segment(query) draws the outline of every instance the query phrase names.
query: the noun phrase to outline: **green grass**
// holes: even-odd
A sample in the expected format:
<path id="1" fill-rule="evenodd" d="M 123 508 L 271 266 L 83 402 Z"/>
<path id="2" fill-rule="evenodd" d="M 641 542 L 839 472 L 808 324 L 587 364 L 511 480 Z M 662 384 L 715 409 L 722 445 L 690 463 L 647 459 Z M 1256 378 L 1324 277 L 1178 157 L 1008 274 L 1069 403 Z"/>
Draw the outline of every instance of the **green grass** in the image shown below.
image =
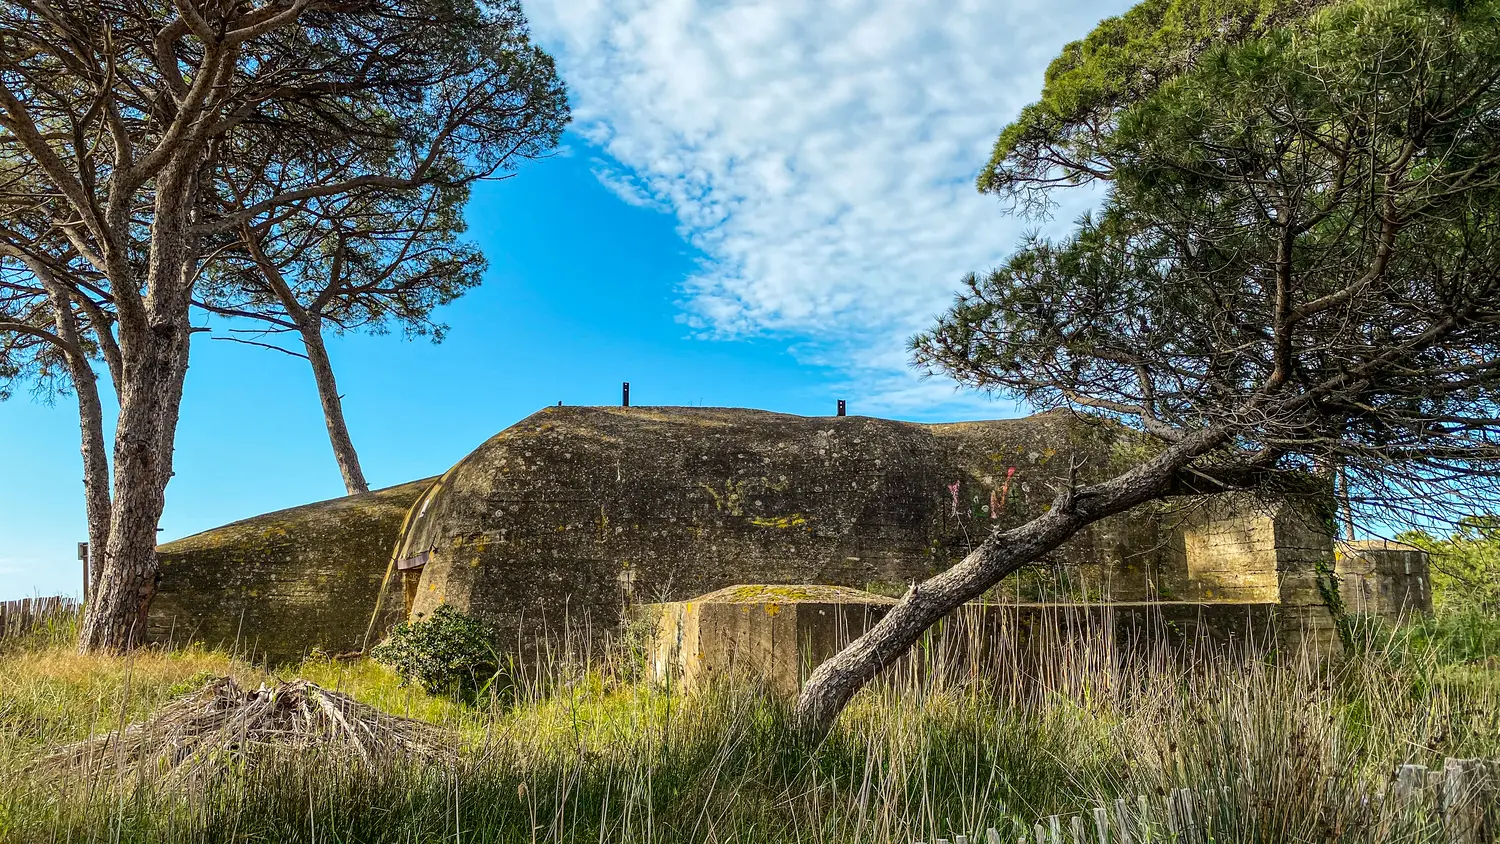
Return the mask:
<path id="1" fill-rule="evenodd" d="M 1416 620 L 1396 628 L 1365 622 L 1374 629 L 1373 637 L 1378 648 L 1389 654 L 1431 654 L 1440 662 L 1448 665 L 1485 669 L 1500 669 L 1500 619 L 1471 607 Z"/>
<path id="2" fill-rule="evenodd" d="M 1439 765 L 1444 757 L 1500 756 L 1500 681 L 1486 660 L 1460 659 L 1419 631 L 1369 632 L 1359 654 L 1340 661 L 1216 660 L 1188 667 L 1161 658 L 1114 666 L 1085 647 L 1056 647 L 1040 662 L 1013 658 L 990 680 L 888 677 L 857 697 L 828 740 L 812 751 L 796 741 L 784 703 L 743 682 L 684 696 L 644 684 L 606 664 L 559 673 L 523 692 L 521 704 L 463 706 L 401 686 L 387 670 L 371 663 L 314 661 L 277 673 L 307 677 L 390 711 L 444 724 L 463 735 L 465 750 L 457 763 L 366 766 L 312 754 L 260 759 L 172 793 L 142 773 L 118 784 L 80 778 L 57 782 L 26 768 L 40 751 L 133 720 L 212 674 L 231 674 L 250 687 L 272 675 L 218 652 L 145 652 L 118 659 L 76 655 L 63 634 L 6 644 L 0 663 L 0 841 L 341 842 L 911 842 L 999 827 L 1010 842 L 1039 817 L 1088 809 L 1118 796 L 1159 802 L 1175 786 L 1230 790 L 1209 812 L 1216 841 L 1442 840 L 1437 825 L 1377 826 L 1357 810 L 1359 796 L 1384 783 L 1399 762 Z"/>

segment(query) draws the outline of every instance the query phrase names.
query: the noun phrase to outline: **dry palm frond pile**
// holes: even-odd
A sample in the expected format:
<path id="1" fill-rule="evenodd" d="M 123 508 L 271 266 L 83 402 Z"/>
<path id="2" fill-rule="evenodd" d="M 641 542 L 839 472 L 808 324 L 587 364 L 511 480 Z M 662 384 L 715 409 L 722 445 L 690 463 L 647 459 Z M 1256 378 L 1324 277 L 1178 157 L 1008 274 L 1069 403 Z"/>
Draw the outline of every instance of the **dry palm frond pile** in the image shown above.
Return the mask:
<path id="1" fill-rule="evenodd" d="M 253 760 L 258 751 L 319 751 L 348 756 L 368 764 L 393 757 L 443 759 L 454 754 L 452 735 L 426 722 L 394 716 L 303 679 L 247 691 L 226 676 L 209 682 L 200 690 L 162 708 L 152 718 L 93 739 L 60 748 L 41 760 L 38 766 L 50 770 L 131 771 L 153 770 L 172 779 L 194 775 L 208 767 Z"/>

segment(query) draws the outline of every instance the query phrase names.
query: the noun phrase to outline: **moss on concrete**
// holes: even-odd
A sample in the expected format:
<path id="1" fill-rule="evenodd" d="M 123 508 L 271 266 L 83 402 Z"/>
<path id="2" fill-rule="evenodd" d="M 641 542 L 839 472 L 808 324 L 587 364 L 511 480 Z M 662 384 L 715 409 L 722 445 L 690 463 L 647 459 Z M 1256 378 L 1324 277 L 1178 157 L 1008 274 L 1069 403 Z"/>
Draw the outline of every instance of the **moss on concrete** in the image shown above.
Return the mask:
<path id="1" fill-rule="evenodd" d="M 732 586 L 692 599 L 696 603 L 764 604 L 769 603 L 789 604 L 798 603 L 857 603 L 891 605 L 897 602 L 891 598 L 848 587 L 804 584 L 786 585 L 757 585 Z"/>
<path id="2" fill-rule="evenodd" d="M 332 654 L 359 649 L 407 512 L 432 479 L 264 514 L 159 546 L 160 573 L 149 619 L 149 635 L 156 641 L 198 641 L 214 646 L 231 647 L 274 661 L 296 659 L 316 648 Z M 394 607 L 401 608 L 398 581 Z"/>

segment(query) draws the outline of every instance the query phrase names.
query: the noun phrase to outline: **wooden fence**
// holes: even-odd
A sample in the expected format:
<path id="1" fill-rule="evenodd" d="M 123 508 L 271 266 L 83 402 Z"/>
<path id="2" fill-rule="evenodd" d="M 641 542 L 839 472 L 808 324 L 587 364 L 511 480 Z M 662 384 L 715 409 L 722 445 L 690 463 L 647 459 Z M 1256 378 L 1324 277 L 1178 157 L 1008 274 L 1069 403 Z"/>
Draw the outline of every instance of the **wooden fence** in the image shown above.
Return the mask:
<path id="1" fill-rule="evenodd" d="M 78 614 L 82 604 L 74 598 L 62 596 L 50 596 L 0 602 L 0 639 L 25 633 L 31 630 L 50 624 L 70 621 Z"/>
<path id="2" fill-rule="evenodd" d="M 1359 799 L 1357 814 L 1362 814 L 1369 841 L 1388 841 L 1411 837 L 1400 834 L 1417 826 L 1439 827 L 1441 839 L 1449 844 L 1493 844 L 1500 841 L 1500 760 L 1449 758 L 1441 770 L 1430 770 L 1422 765 L 1401 765 L 1389 787 Z M 993 827 L 984 832 L 982 844 L 1207 844 L 1224 838 L 1217 829 L 1245 802 L 1232 793 L 1234 789 L 1200 789 L 1174 788 L 1163 804 L 1141 795 L 1134 801 L 1116 799 L 1112 807 L 1100 807 L 1078 815 L 1054 815 L 1027 828 L 1019 820 L 1010 836 Z M 970 844 L 969 835 L 960 834 L 936 839 L 934 844 Z"/>

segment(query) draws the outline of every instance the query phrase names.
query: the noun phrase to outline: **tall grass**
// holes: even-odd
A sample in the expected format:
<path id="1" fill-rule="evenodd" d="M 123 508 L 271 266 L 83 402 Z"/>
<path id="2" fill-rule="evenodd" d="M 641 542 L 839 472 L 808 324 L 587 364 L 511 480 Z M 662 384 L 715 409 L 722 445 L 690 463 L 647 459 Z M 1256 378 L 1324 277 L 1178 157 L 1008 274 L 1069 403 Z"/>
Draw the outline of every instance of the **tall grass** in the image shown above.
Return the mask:
<path id="1" fill-rule="evenodd" d="M 242 684 L 269 678 L 266 672 L 222 654 L 190 651 L 108 659 L 77 656 L 64 643 L 37 641 L 0 653 L 0 837 L 7 841 L 340 842 L 911 842 L 998 827 L 1010 842 L 1037 817 L 1086 810 L 1120 796 L 1159 803 L 1174 786 L 1218 796 L 1207 806 L 1216 841 L 1439 840 L 1442 831 L 1430 821 L 1382 817 L 1360 798 L 1383 785 L 1399 763 L 1440 764 L 1444 756 L 1500 756 L 1500 683 L 1486 664 L 1455 665 L 1436 649 L 1419 650 L 1408 635 L 1368 630 L 1357 654 L 1333 661 L 1203 653 L 1187 661 L 1159 652 L 1126 661 L 1091 642 L 1056 643 L 1029 654 L 1009 654 L 990 672 L 945 671 L 941 665 L 894 673 L 859 695 L 826 742 L 810 750 L 791 731 L 786 706 L 750 681 L 734 681 L 686 695 L 633 680 L 637 673 L 603 663 L 552 672 L 527 686 L 519 703 L 464 707 L 420 694 L 370 663 L 308 662 L 293 671 L 387 709 L 446 724 L 466 739 L 457 763 L 362 765 L 331 756 L 264 754 L 177 791 L 163 790 L 147 771 L 128 772 L 123 780 L 74 773 L 57 780 L 27 767 L 41 749 L 131 720 L 210 673 L 233 673 Z"/>

